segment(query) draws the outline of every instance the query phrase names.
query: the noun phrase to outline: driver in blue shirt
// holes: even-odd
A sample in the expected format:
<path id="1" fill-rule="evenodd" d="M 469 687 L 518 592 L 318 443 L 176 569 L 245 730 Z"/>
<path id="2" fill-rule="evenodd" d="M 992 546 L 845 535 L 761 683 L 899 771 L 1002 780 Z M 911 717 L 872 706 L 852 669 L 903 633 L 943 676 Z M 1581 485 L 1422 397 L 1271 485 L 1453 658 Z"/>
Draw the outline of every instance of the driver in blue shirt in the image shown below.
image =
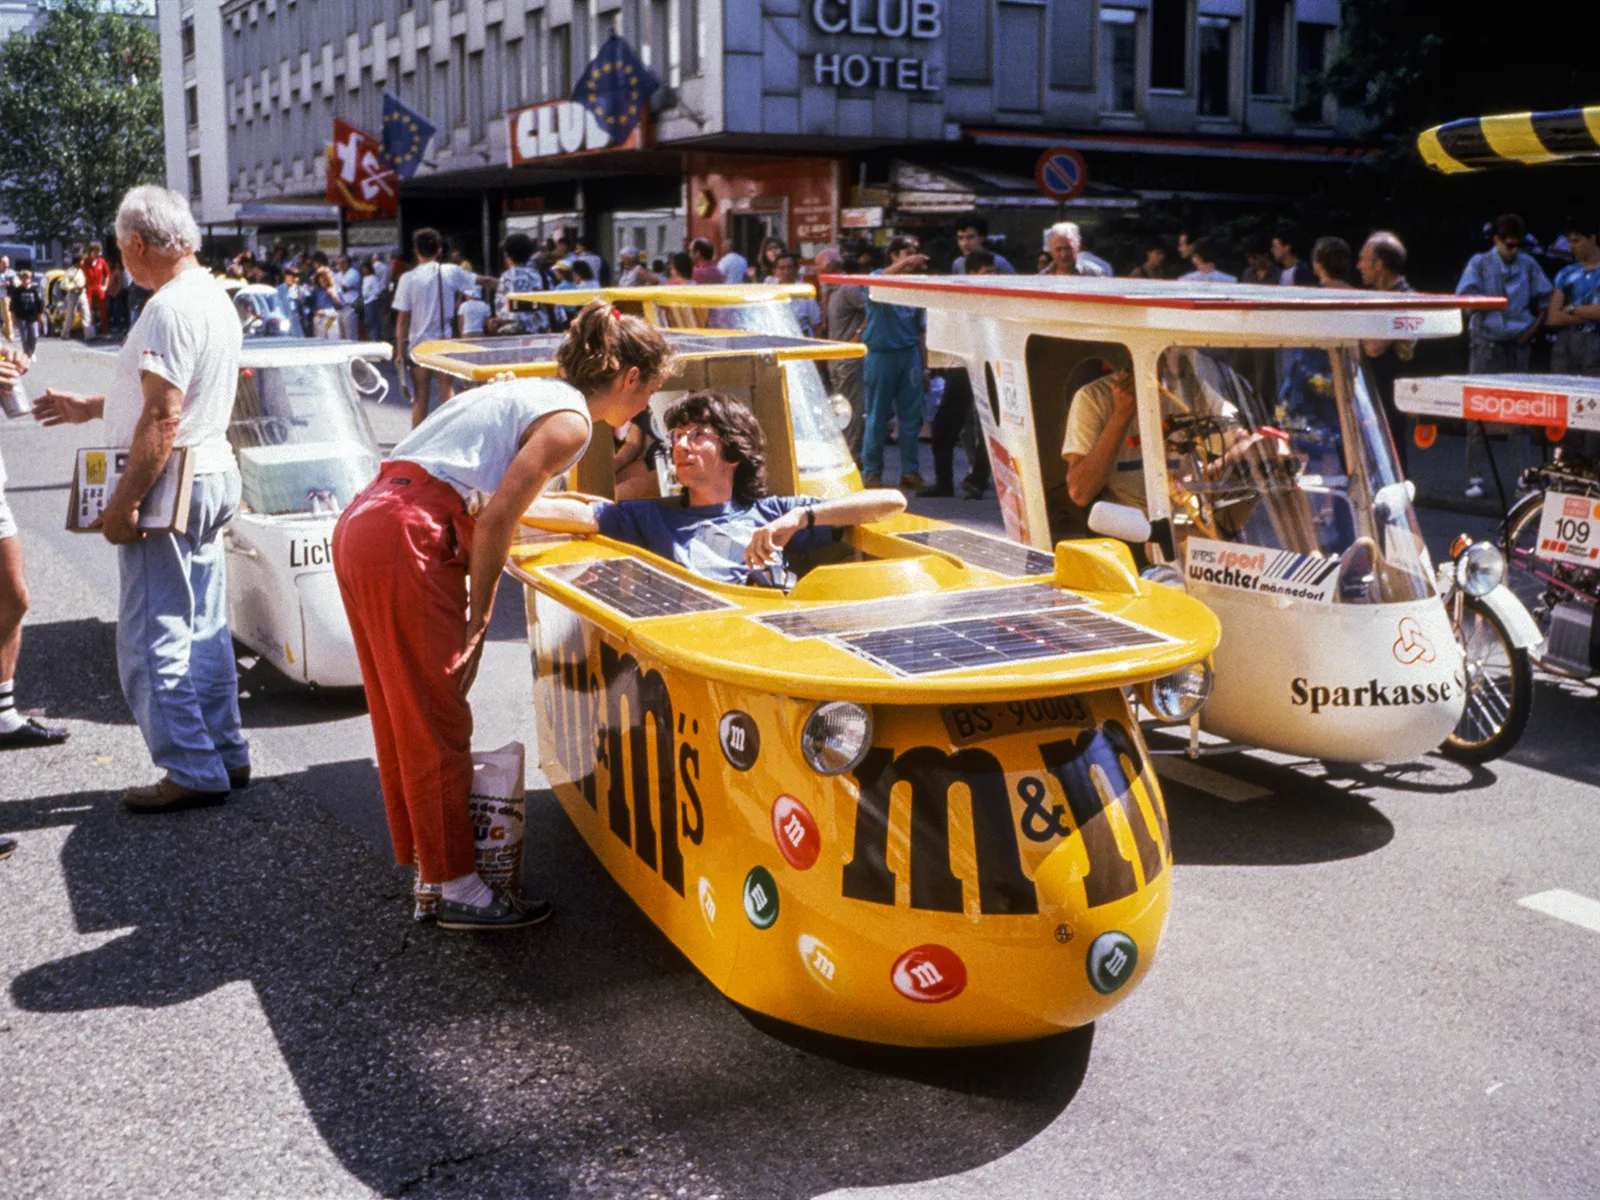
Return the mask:
<path id="1" fill-rule="evenodd" d="M 896 489 L 871 489 L 827 500 L 806 496 L 773 496 L 766 493 L 764 436 L 753 414 L 731 395 L 708 391 L 689 394 L 668 410 L 665 420 L 675 473 L 684 490 L 682 496 L 587 504 L 557 497 L 542 498 L 529 512 L 533 516 L 561 519 L 576 528 L 636 545 L 714 582 L 786 587 L 795 581 L 785 556 L 804 553 L 832 543 L 842 528 L 895 515 L 905 509 L 905 497 Z"/>

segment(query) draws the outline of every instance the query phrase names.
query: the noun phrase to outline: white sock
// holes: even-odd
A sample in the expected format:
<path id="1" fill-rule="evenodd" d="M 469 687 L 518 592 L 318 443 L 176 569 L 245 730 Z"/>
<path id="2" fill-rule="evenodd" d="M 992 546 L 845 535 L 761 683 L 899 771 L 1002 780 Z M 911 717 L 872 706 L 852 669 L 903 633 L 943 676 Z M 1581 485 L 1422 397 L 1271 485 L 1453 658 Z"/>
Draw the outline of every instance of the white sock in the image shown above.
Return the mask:
<path id="1" fill-rule="evenodd" d="M 494 900 L 494 893 L 475 871 L 454 879 L 445 881 L 442 885 L 442 898 L 450 901 L 478 907 L 489 906 Z"/>
<path id="2" fill-rule="evenodd" d="M 0 734 L 10 733 L 24 726 L 27 722 L 16 712 L 13 694 L 14 680 L 6 680 L 0 683 Z"/>

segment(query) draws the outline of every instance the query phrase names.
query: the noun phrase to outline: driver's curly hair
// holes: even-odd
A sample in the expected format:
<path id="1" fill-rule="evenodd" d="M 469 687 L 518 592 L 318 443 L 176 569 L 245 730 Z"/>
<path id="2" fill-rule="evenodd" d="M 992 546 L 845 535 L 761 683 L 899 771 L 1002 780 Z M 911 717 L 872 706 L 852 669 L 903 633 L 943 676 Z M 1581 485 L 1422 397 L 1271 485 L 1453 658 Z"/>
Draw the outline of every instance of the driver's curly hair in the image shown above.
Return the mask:
<path id="1" fill-rule="evenodd" d="M 733 481 L 733 499 L 746 507 L 767 495 L 764 435 L 753 414 L 730 394 L 712 391 L 700 391 L 689 394 L 678 401 L 666 412 L 665 425 L 669 431 L 688 425 L 704 424 L 715 430 L 721 442 L 723 459 L 736 465 Z"/>

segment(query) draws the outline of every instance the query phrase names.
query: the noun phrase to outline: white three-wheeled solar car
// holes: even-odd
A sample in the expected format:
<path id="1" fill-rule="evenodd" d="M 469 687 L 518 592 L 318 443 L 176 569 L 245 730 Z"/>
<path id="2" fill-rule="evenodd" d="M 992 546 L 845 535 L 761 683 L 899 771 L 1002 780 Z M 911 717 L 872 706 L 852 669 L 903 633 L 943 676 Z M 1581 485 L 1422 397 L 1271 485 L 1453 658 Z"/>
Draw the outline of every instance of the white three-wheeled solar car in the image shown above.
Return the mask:
<path id="1" fill-rule="evenodd" d="M 235 641 L 266 660 L 294 681 L 322 687 L 359 687 L 361 679 L 352 637 L 333 571 L 330 548 L 334 524 L 344 507 L 377 473 L 381 453 L 359 398 L 381 396 L 388 386 L 372 362 L 387 360 L 391 352 L 387 344 L 277 338 L 245 341 L 229 439 L 238 458 L 242 481 L 242 508 L 223 535 L 227 554 L 229 621 Z"/>

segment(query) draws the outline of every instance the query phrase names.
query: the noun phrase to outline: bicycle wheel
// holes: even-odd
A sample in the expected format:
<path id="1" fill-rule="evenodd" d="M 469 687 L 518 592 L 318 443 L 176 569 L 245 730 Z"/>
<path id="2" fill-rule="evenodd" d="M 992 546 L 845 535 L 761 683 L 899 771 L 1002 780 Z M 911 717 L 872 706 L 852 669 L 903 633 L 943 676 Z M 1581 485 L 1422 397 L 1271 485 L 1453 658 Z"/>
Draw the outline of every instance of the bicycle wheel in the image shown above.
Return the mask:
<path id="1" fill-rule="evenodd" d="M 1551 585 L 1535 571 L 1551 572 L 1552 564 L 1547 561 L 1541 562 L 1535 556 L 1544 498 L 1544 490 L 1537 490 L 1523 497 L 1513 506 L 1505 521 L 1503 548 L 1507 563 L 1506 584 L 1533 616 L 1543 635 L 1547 635 L 1553 603 Z"/>
<path id="2" fill-rule="evenodd" d="M 1529 719 L 1533 691 L 1532 672 L 1527 650 L 1514 647 L 1509 634 L 1493 611 L 1475 598 L 1467 598 L 1456 633 L 1465 653 L 1466 698 L 1462 718 L 1440 749 L 1445 756 L 1460 762 L 1483 763 L 1504 755 L 1517 743 Z"/>

